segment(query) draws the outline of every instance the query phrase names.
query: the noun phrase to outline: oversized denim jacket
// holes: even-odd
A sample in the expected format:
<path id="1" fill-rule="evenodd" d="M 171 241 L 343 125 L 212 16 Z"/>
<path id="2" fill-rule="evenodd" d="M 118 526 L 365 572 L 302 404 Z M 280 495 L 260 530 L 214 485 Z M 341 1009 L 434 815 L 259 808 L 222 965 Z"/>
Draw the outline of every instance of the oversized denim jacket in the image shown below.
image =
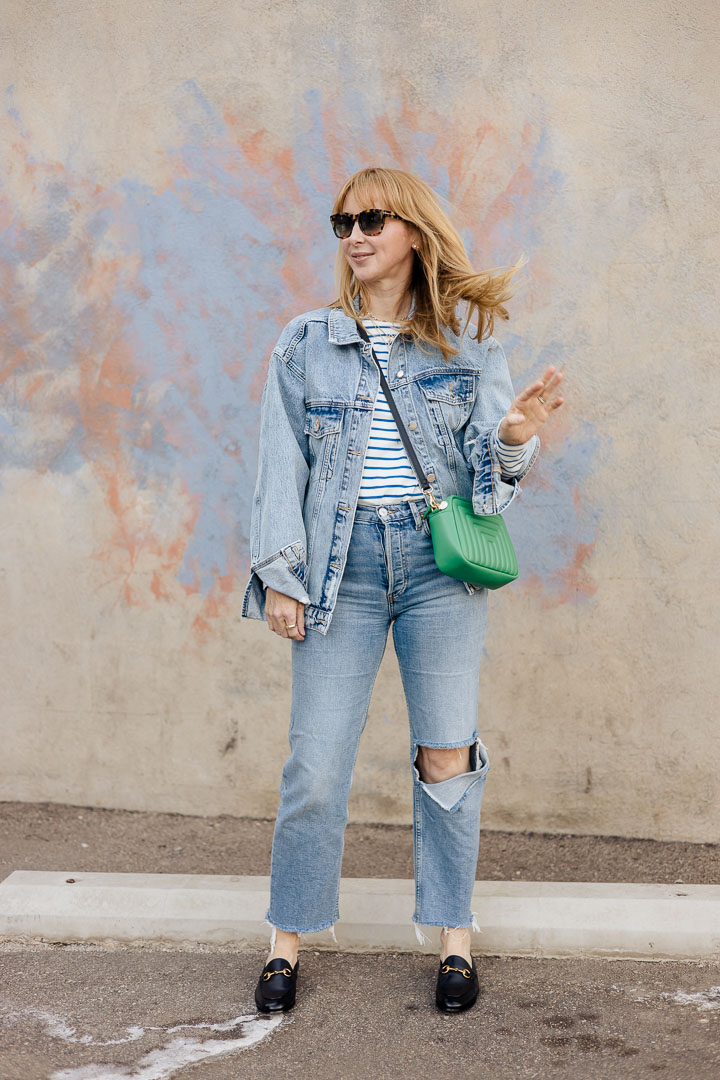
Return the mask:
<path id="1" fill-rule="evenodd" d="M 251 573 L 243 598 L 242 617 L 265 618 L 265 585 L 293 597 L 305 605 L 304 625 L 326 635 L 330 625 L 352 531 L 375 399 L 380 386 L 379 372 L 368 343 L 359 336 L 356 323 L 339 308 L 325 307 L 296 316 L 284 328 L 272 352 L 262 395 L 258 471 L 251 512 Z M 437 501 L 454 493 L 471 500 L 476 514 L 502 513 L 521 490 L 518 483 L 532 467 L 540 448 L 539 437 L 525 469 L 519 476 L 503 478 L 495 444 L 496 428 L 515 397 L 503 348 L 492 335 L 480 342 L 470 337 L 470 326 L 462 341 L 446 327 L 443 332 L 458 352 L 446 365 L 440 350 L 401 334 L 394 339 L 388 359 L 388 383 Z M 465 582 L 470 595 L 481 587 Z"/>

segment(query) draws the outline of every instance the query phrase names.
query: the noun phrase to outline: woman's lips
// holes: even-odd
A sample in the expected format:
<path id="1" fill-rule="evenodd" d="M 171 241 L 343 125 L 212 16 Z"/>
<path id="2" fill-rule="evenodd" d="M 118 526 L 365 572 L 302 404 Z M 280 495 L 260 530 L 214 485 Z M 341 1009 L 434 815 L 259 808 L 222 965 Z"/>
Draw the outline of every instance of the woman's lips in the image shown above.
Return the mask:
<path id="1" fill-rule="evenodd" d="M 350 257 L 354 260 L 359 262 L 364 260 L 372 255 L 372 253 L 364 253 L 360 254 L 354 254 Z"/>

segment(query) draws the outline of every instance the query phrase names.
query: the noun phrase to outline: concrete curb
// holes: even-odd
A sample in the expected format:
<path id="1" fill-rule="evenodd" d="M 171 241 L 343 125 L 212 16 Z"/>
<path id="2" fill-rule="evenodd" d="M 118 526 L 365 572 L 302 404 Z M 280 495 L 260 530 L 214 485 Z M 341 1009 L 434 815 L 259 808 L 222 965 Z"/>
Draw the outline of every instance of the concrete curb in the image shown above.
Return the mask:
<path id="1" fill-rule="evenodd" d="M 548 957 L 606 957 L 636 959 L 720 960 L 720 885 L 689 885 L 490 881 L 475 883 L 472 908 L 483 931 L 473 935 L 473 954 Z M 41 938 L 51 941 L 143 941 L 246 945 L 263 948 L 269 944 L 270 928 L 265 919 L 269 896 L 269 878 L 241 876 L 15 871 L 0 884 L 0 933 L 6 938 Z M 303 943 L 314 948 L 354 951 L 438 951 L 439 927 L 422 926 L 430 944 L 419 945 L 412 920 L 415 883 L 404 879 L 343 878 L 340 893 L 341 920 L 335 924 L 336 942 L 328 930 L 303 936 Z"/>

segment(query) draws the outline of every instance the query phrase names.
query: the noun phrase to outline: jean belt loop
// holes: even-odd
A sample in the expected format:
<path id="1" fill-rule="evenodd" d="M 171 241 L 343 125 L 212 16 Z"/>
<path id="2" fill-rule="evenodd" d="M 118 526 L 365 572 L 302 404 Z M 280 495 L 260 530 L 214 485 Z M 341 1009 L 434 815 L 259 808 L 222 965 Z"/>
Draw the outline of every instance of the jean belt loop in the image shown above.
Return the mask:
<path id="1" fill-rule="evenodd" d="M 422 528 L 422 519 L 418 502 L 412 498 L 408 500 L 414 518 L 416 530 Z"/>

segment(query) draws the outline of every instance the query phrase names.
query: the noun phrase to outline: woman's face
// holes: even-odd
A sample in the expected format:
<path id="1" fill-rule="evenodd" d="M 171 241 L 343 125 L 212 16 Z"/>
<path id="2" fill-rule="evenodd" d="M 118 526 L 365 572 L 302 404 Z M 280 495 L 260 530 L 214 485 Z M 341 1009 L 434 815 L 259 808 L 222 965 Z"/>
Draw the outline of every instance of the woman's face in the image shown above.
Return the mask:
<path id="1" fill-rule="evenodd" d="M 374 236 L 368 236 L 361 231 L 358 221 L 354 221 L 353 230 L 350 236 L 340 241 L 344 255 L 358 280 L 369 286 L 385 278 L 396 279 L 410 276 L 414 255 L 412 244 L 416 239 L 416 234 L 406 222 L 396 218 L 386 218 L 382 232 Z M 381 202 L 376 201 L 366 206 L 359 204 L 351 192 L 344 201 L 343 212 L 354 214 L 370 208 L 390 209 Z"/>

